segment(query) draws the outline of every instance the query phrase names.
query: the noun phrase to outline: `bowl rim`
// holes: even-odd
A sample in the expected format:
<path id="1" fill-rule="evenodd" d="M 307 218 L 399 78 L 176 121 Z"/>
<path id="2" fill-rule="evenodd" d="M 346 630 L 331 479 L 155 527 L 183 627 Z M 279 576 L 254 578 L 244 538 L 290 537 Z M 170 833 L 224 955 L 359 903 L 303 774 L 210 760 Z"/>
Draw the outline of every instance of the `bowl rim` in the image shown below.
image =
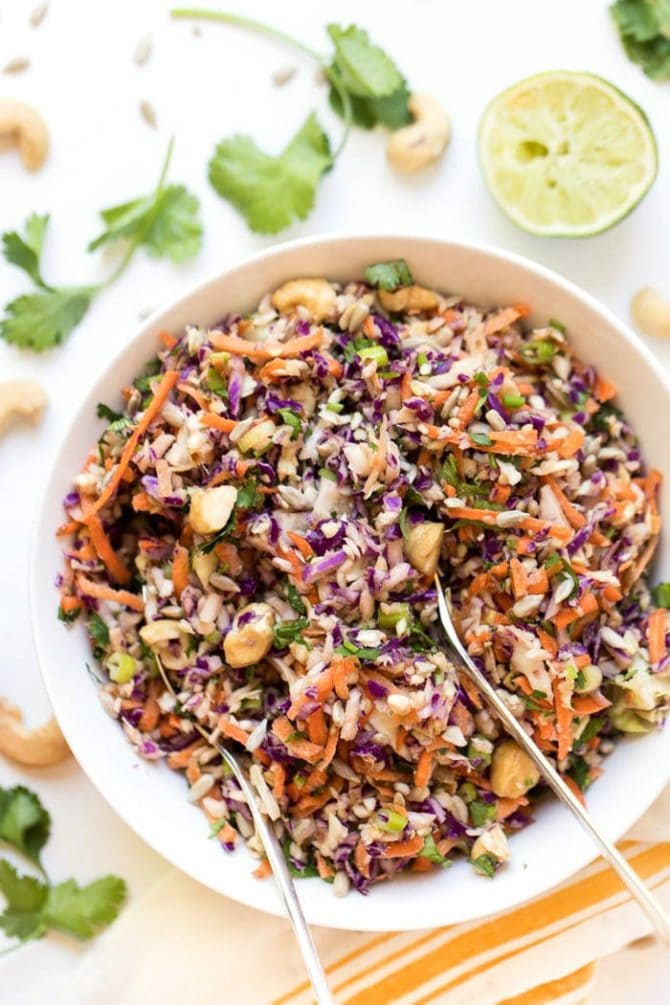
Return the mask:
<path id="1" fill-rule="evenodd" d="M 670 400 L 670 374 L 635 332 L 595 297 L 561 274 L 516 252 L 485 242 L 437 237 L 433 235 L 393 230 L 326 232 L 279 243 L 243 256 L 225 268 L 210 272 L 206 277 L 192 284 L 176 298 L 155 309 L 96 374 L 88 387 L 94 387 L 119 364 L 129 349 L 154 333 L 161 318 L 177 309 L 186 301 L 199 296 L 244 269 L 257 268 L 292 252 L 314 247 L 329 247 L 367 242 L 385 242 L 402 246 L 404 242 L 434 245 L 436 251 L 450 248 L 483 255 L 491 262 L 507 262 L 553 285 L 600 317 L 653 372 Z M 41 495 L 29 550 L 29 599 L 32 639 L 44 685 L 55 714 L 60 702 L 54 677 L 47 670 L 49 659 L 38 616 L 38 596 L 45 586 L 38 573 L 38 542 L 43 533 L 55 470 L 51 467 Z M 138 837 L 173 866 L 218 893 L 217 888 L 208 884 L 198 871 L 162 848 L 116 807 L 113 797 L 106 793 L 103 780 L 98 778 L 98 770 L 78 754 L 80 743 L 76 733 L 65 727 L 63 731 L 78 764 L 109 806 Z M 542 896 L 574 875 L 599 856 L 595 844 L 589 852 L 586 848 L 568 864 L 562 863 L 554 878 L 539 890 L 526 893 L 502 909 L 503 914 L 538 896 Z M 670 763 L 665 774 L 659 774 L 648 788 L 649 798 L 642 810 L 622 810 L 614 832 L 608 836 L 617 839 L 626 832 L 659 795 L 670 777 Z M 321 925 L 359 931 L 396 931 L 397 924 L 374 925 L 353 910 L 351 923 L 331 922 L 325 910 L 314 920 L 307 909 L 308 920 Z M 279 898 L 268 900 L 227 889 L 225 895 L 238 902 L 278 916 L 286 916 Z M 452 919 L 441 920 L 421 918 L 418 911 L 415 917 L 403 917 L 403 929 L 410 931 L 454 923 Z M 54 458 L 59 456 L 71 434 L 81 421 L 84 399 L 73 415 L 54 449 Z M 493 907 L 490 912 L 464 913 L 461 921 L 468 922 L 502 910 Z"/>

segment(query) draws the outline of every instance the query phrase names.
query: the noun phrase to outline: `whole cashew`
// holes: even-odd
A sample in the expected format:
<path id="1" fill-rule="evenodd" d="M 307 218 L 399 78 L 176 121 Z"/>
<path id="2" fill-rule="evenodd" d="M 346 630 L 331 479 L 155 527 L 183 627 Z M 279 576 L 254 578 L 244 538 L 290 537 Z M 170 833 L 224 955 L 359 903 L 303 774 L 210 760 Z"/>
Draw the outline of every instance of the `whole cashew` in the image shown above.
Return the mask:
<path id="1" fill-rule="evenodd" d="M 638 291 L 633 298 L 631 305 L 631 314 L 636 327 L 642 332 L 647 335 L 659 338 L 670 338 L 670 303 L 666 302 L 653 288 L 647 287 Z"/>
<path id="2" fill-rule="evenodd" d="M 313 320 L 318 323 L 331 315 L 334 309 L 336 300 L 336 291 L 327 280 L 320 278 L 302 278 L 289 281 L 281 286 L 272 294 L 271 302 L 277 311 L 284 313 L 301 306 L 305 308 Z"/>
<path id="3" fill-rule="evenodd" d="M 387 144 L 387 157 L 390 163 L 395 169 L 405 173 L 414 173 L 437 161 L 444 153 L 449 142 L 451 133 L 450 121 L 440 103 L 435 99 L 427 95 L 415 94 L 410 97 L 408 106 L 414 120 L 411 124 L 393 132 Z"/>
<path id="4" fill-rule="evenodd" d="M 30 105 L 20 101 L 7 99 L 0 101 L 0 150 L 17 147 L 27 170 L 32 172 L 39 170 L 47 156 L 50 142 L 48 129 L 40 113 Z"/>
<path id="5" fill-rule="evenodd" d="M 57 722 L 53 717 L 41 726 L 31 729 L 24 726 L 21 711 L 4 698 L 0 698 L 0 752 L 11 760 L 24 765 L 36 767 L 45 767 L 58 763 L 70 754 L 69 748 L 61 732 Z"/>
<path id="6" fill-rule="evenodd" d="M 396 291 L 379 290 L 377 296 L 384 309 L 390 312 L 422 312 L 435 310 L 439 304 L 438 296 L 432 291 L 417 285 L 399 287 Z"/>
<path id="7" fill-rule="evenodd" d="M 28 380 L 14 380 L 0 383 L 0 434 L 1 436 L 16 418 L 23 418 L 34 424 L 39 423 L 47 404 L 47 396 L 41 385 L 34 381 Z"/>

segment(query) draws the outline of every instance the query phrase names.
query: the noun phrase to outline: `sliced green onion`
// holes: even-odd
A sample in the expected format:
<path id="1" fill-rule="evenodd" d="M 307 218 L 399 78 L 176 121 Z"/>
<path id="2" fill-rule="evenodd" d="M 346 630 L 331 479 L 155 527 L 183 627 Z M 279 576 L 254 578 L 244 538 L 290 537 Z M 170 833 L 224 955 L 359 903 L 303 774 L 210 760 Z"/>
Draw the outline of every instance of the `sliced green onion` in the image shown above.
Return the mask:
<path id="1" fill-rule="evenodd" d="M 548 326 L 553 328 L 557 330 L 563 334 L 566 330 L 566 326 L 560 321 L 551 317 L 548 322 Z"/>
<path id="2" fill-rule="evenodd" d="M 525 398 L 519 394 L 511 393 L 507 393 L 502 396 L 502 401 L 505 407 L 513 409 L 522 407 L 526 402 Z"/>
<path id="3" fill-rule="evenodd" d="M 482 875 L 492 878 L 495 876 L 496 866 L 496 861 L 491 855 L 483 854 L 471 862 L 475 871 Z"/>
<path id="4" fill-rule="evenodd" d="M 335 402 L 329 402 L 326 406 L 326 410 L 334 413 L 338 413 L 342 412 L 343 408 L 343 403 L 334 401 Z"/>
<path id="5" fill-rule="evenodd" d="M 465 803 L 471 803 L 476 799 L 478 794 L 477 790 L 473 784 L 469 782 L 465 782 L 459 787 L 458 793 Z"/>
<path id="6" fill-rule="evenodd" d="M 555 356 L 557 349 L 556 345 L 552 342 L 545 340 L 534 340 L 520 348 L 520 352 L 522 356 L 531 362 L 535 362 L 541 364 L 549 363 Z"/>
<path id="7" fill-rule="evenodd" d="M 410 609 L 408 604 L 399 604 L 393 606 L 393 610 L 383 611 L 379 611 L 377 618 L 378 627 L 384 629 L 394 629 L 402 619 L 410 620 Z"/>
<path id="8" fill-rule="evenodd" d="M 220 631 L 216 630 L 205 636 L 205 641 L 209 644 L 213 645 L 217 645 L 221 641 L 222 635 Z"/>
<path id="9" fill-rule="evenodd" d="M 377 827 L 387 833 L 398 834 L 404 830 L 408 823 L 408 819 L 406 815 L 390 807 L 383 807 L 376 816 L 374 821 Z"/>
<path id="10" fill-rule="evenodd" d="M 377 345 L 373 345 L 358 349 L 357 354 L 361 360 L 370 360 L 375 362 L 377 366 L 385 366 L 389 363 L 387 351 L 383 346 Z"/>
<path id="11" fill-rule="evenodd" d="M 291 439 L 292 441 L 296 440 L 302 431 L 303 425 L 301 420 L 297 413 L 287 408 L 278 408 L 278 413 L 281 418 L 283 423 L 289 426 L 292 430 Z"/>
<path id="12" fill-rule="evenodd" d="M 666 609 L 670 609 L 670 582 L 664 582 L 656 585 L 652 590 L 652 594 L 654 602 L 657 606 Z"/>
<path id="13" fill-rule="evenodd" d="M 137 665 L 135 659 L 127 653 L 115 651 L 104 664 L 112 681 L 118 684 L 124 684 L 129 682 L 135 674 Z"/>
<path id="14" fill-rule="evenodd" d="M 474 799 L 469 805 L 469 812 L 474 827 L 481 827 L 496 817 L 496 807 L 495 803 L 491 804 L 486 803 L 478 799 Z"/>
<path id="15" fill-rule="evenodd" d="M 319 475 L 323 478 L 336 482 L 337 478 L 336 474 L 328 469 L 322 467 L 319 471 Z"/>

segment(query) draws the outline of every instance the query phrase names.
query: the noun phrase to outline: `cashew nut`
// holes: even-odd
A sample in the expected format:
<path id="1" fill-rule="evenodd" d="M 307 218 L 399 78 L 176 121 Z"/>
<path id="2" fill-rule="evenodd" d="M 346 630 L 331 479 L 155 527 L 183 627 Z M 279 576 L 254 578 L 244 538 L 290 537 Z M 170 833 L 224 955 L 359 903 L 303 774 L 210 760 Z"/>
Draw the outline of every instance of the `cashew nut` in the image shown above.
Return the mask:
<path id="1" fill-rule="evenodd" d="M 451 131 L 449 119 L 439 102 L 434 98 L 427 95 L 415 94 L 410 97 L 408 106 L 414 120 L 411 124 L 393 132 L 387 144 L 387 156 L 390 163 L 395 169 L 405 173 L 414 173 L 435 162 L 443 155 L 449 142 Z"/>
<path id="2" fill-rule="evenodd" d="M 44 118 L 31 106 L 18 100 L 0 100 L 0 151 L 17 147 L 27 171 L 37 171 L 45 161 L 49 148 L 49 133 Z"/>
<path id="3" fill-rule="evenodd" d="M 330 283 L 324 279 L 316 278 L 303 278 L 289 281 L 277 289 L 271 297 L 271 302 L 274 308 L 281 313 L 289 312 L 299 306 L 304 307 L 315 322 L 320 322 L 332 315 L 335 307 L 336 297 L 336 292 Z"/>
<path id="4" fill-rule="evenodd" d="M 207 589 L 211 577 L 216 570 L 218 563 L 218 559 L 214 551 L 203 553 L 197 550 L 192 560 L 192 566 L 195 573 L 200 580 L 204 588 Z"/>
<path id="5" fill-rule="evenodd" d="M 431 577 L 436 573 L 444 532 L 444 524 L 432 522 L 424 522 L 410 528 L 404 546 L 405 554 L 408 560 L 419 572 Z"/>
<path id="6" fill-rule="evenodd" d="M 259 661 L 269 652 L 273 642 L 273 628 L 275 621 L 275 613 L 269 605 L 264 603 L 252 603 L 237 613 L 233 626 L 224 639 L 224 652 L 227 663 L 234 668 L 249 666 Z"/>
<path id="7" fill-rule="evenodd" d="M 402 287 L 392 292 L 384 290 L 378 291 L 378 298 L 382 306 L 389 312 L 428 312 L 436 309 L 439 303 L 438 296 L 432 291 L 417 285 Z"/>
<path id="8" fill-rule="evenodd" d="M 14 380 L 0 383 L 0 434 L 1 436 L 16 418 L 23 418 L 34 424 L 39 423 L 47 404 L 47 396 L 40 384 L 30 380 Z"/>
<path id="9" fill-rule="evenodd" d="M 35 767 L 46 767 L 57 763 L 69 755 L 70 751 L 54 717 L 38 728 L 30 729 L 23 725 L 23 716 L 19 709 L 4 698 L 0 698 L 0 752 L 11 760 L 24 765 Z"/>
<path id="10" fill-rule="evenodd" d="M 482 855 L 490 855 L 498 861 L 503 862 L 509 858 L 509 850 L 506 836 L 502 827 L 498 824 L 494 824 L 492 827 L 482 833 L 476 840 L 473 845 L 471 852 L 471 860 L 475 860 Z"/>
<path id="11" fill-rule="evenodd" d="M 140 636 L 145 645 L 152 649 L 166 668 L 176 670 L 183 669 L 187 664 L 186 648 L 189 636 L 180 626 L 177 621 L 170 619 L 161 619 L 147 623 L 140 630 Z M 179 643 L 178 650 L 169 644 Z"/>
<path id="12" fill-rule="evenodd" d="M 274 422 L 270 419 L 266 419 L 255 425 L 240 437 L 237 446 L 242 453 L 249 453 L 260 454 L 271 445 L 276 429 Z"/>
<path id="13" fill-rule="evenodd" d="M 631 314 L 636 327 L 644 334 L 658 338 L 670 338 L 670 303 L 666 302 L 652 287 L 647 287 L 638 291 L 633 298 L 631 305 Z"/>
<path id="14" fill-rule="evenodd" d="M 233 486 L 223 485 L 210 488 L 196 489 L 191 493 L 189 519 L 193 530 L 199 534 L 209 534 L 217 532 L 225 526 L 231 514 L 237 498 L 237 491 Z"/>
<path id="15" fill-rule="evenodd" d="M 492 790 L 497 796 L 515 799 L 524 794 L 536 785 L 540 778 L 540 772 L 528 755 L 512 739 L 506 739 L 499 744 L 494 751 L 492 761 L 490 776 Z"/>

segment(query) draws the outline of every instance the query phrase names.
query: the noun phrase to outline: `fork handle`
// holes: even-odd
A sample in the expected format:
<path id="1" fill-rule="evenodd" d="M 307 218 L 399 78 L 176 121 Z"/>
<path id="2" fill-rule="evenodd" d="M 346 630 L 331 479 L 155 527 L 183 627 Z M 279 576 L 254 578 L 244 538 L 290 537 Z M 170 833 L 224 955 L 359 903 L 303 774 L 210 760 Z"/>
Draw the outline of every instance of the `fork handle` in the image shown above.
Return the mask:
<path id="1" fill-rule="evenodd" d="M 537 746 L 498 695 L 486 677 L 477 667 L 463 646 L 457 633 L 439 578 L 435 576 L 441 624 L 450 644 L 468 675 L 501 721 L 504 727 L 536 765 L 557 797 L 573 814 L 600 849 L 602 853 L 649 919 L 658 936 L 670 943 L 670 919 L 658 901 L 613 843 L 608 840 L 596 825 L 591 816 L 564 781 L 553 765 Z"/>
<path id="2" fill-rule="evenodd" d="M 294 932 L 308 974 L 315 994 L 317 1005 L 333 1005 L 333 1000 L 326 977 L 307 922 L 297 896 L 295 886 L 279 841 L 271 824 L 261 811 L 258 803 L 258 799 L 245 773 L 236 760 L 222 744 L 213 743 L 216 748 L 232 771 L 245 796 L 256 830 L 259 835 Z M 203 734 L 212 743 L 208 734 L 203 729 Z"/>

